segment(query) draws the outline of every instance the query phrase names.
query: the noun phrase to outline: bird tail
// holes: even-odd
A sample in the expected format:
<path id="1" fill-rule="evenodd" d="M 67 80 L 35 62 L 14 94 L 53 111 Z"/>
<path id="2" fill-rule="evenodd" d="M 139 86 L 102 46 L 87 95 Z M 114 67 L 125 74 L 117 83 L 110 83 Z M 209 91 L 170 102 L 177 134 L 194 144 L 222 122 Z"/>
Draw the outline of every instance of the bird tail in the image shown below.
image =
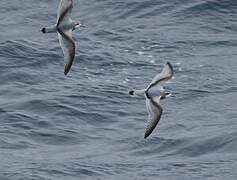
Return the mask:
<path id="1" fill-rule="evenodd" d="M 42 28 L 41 31 L 43 33 L 52 33 L 57 32 L 57 29 L 55 25 L 52 26 L 48 27 L 46 27 Z"/>
<path id="2" fill-rule="evenodd" d="M 131 90 L 129 91 L 129 95 L 144 95 L 144 94 L 146 90 L 144 89 L 140 90 Z"/>

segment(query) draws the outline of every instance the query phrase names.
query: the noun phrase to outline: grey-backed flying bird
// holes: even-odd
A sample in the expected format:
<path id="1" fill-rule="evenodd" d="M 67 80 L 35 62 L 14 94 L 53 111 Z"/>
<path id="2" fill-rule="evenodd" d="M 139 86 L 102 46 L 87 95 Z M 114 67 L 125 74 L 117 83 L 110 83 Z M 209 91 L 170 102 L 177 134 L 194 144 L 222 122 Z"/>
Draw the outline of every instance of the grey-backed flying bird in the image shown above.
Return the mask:
<path id="1" fill-rule="evenodd" d="M 71 67 L 75 57 L 75 52 L 76 46 L 74 41 L 72 38 L 72 31 L 79 27 L 81 25 L 79 21 L 73 21 L 71 18 L 71 14 L 73 6 L 73 0 L 61 0 L 58 8 L 57 17 L 57 23 L 49 27 L 42 28 L 41 32 L 46 33 L 58 33 L 59 42 L 64 54 L 65 67 L 64 74 L 66 75 L 69 71 Z"/>
<path id="2" fill-rule="evenodd" d="M 130 96 L 131 95 L 144 95 L 146 99 L 146 105 L 148 113 L 148 120 L 147 129 L 146 127 L 144 138 L 147 138 L 152 132 L 158 123 L 161 117 L 163 110 L 160 104 L 160 100 L 165 99 L 168 95 L 169 97 L 170 93 L 165 91 L 163 87 L 164 83 L 172 78 L 173 74 L 173 68 L 172 66 L 168 61 L 159 75 L 156 75 L 146 89 L 129 91 Z"/>

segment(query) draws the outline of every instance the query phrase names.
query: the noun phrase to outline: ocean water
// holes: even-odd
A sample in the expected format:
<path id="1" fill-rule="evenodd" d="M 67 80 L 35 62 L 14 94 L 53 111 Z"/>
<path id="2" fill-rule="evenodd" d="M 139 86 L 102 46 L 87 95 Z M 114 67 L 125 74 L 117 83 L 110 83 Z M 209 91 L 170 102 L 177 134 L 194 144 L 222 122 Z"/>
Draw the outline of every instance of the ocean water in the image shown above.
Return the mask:
<path id="1" fill-rule="evenodd" d="M 79 0 L 75 2 L 72 16 L 74 20 L 79 19 L 86 27 L 74 31 L 74 38 L 77 42 L 76 59 L 68 76 L 63 76 L 64 65 L 62 52 L 56 34 L 41 34 L 40 28 L 55 23 L 58 0 L 0 0 L 0 154 L 0 180 L 76 180 L 80 179 L 93 180 L 190 180 L 194 179 L 223 180 L 237 180 L 237 28 L 237 0 Z M 148 139 L 143 139 L 147 118 L 144 98 L 133 98 L 128 95 L 128 91 L 134 88 L 144 88 L 168 60 L 174 65 L 174 79 L 166 86 L 173 94 L 161 103 L 164 110 L 161 121 Z"/>

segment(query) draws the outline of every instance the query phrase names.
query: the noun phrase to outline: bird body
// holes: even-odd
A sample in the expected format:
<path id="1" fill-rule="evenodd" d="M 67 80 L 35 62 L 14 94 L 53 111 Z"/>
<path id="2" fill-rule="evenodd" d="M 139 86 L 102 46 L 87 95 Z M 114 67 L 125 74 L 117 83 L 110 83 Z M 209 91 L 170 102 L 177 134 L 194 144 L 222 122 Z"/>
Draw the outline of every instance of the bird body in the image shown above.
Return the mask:
<path id="1" fill-rule="evenodd" d="M 146 99 L 146 105 L 148 113 L 148 120 L 147 127 L 145 133 L 144 138 L 147 138 L 152 132 L 155 128 L 159 121 L 161 117 L 163 110 L 160 104 L 160 100 L 165 99 L 166 97 L 170 95 L 170 93 L 166 91 L 163 87 L 164 83 L 171 79 L 173 75 L 173 69 L 172 65 L 168 62 L 167 62 L 163 69 L 159 74 L 155 76 L 151 82 L 147 87 L 147 88 L 140 90 L 133 90 L 128 93 L 131 95 L 144 95 Z"/>
<path id="2" fill-rule="evenodd" d="M 64 54 L 65 67 L 64 74 L 66 75 L 69 71 L 71 67 L 75 57 L 75 52 L 76 46 L 74 41 L 72 38 L 72 31 L 79 27 L 81 25 L 79 21 L 77 22 L 72 20 L 71 18 L 71 14 L 73 6 L 73 0 L 61 0 L 58 9 L 57 16 L 57 20 L 56 24 L 53 25 L 48 27 L 42 28 L 41 32 L 46 33 L 58 33 L 59 42 Z"/>

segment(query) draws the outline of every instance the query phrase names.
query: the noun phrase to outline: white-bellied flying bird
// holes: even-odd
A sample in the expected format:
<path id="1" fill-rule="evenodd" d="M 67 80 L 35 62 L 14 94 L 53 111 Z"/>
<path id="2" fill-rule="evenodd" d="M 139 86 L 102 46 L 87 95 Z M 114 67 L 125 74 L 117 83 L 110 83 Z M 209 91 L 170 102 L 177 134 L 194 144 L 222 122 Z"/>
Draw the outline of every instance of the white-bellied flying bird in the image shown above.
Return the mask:
<path id="1" fill-rule="evenodd" d="M 72 31 L 81 26 L 80 22 L 78 21 L 73 21 L 71 18 L 71 14 L 73 6 L 73 0 L 61 0 L 58 8 L 57 17 L 57 23 L 49 27 L 42 28 L 41 32 L 46 33 L 58 33 L 59 42 L 64 54 L 65 67 L 64 74 L 66 75 L 69 71 L 71 67 L 75 57 L 75 52 L 76 46 L 74 41 L 72 38 Z"/>
<path id="2" fill-rule="evenodd" d="M 144 138 L 147 138 L 152 132 L 158 123 L 161 117 L 163 110 L 160 104 L 160 100 L 165 99 L 168 95 L 169 97 L 170 93 L 165 91 L 164 86 L 163 88 L 164 83 L 172 78 L 173 74 L 173 68 L 171 64 L 172 63 L 167 62 L 162 71 L 157 75 L 156 75 L 146 89 L 140 90 L 135 90 L 129 91 L 130 96 L 131 95 L 144 95 L 146 99 L 146 105 L 148 113 L 148 121 L 147 126 L 145 132 Z"/>

